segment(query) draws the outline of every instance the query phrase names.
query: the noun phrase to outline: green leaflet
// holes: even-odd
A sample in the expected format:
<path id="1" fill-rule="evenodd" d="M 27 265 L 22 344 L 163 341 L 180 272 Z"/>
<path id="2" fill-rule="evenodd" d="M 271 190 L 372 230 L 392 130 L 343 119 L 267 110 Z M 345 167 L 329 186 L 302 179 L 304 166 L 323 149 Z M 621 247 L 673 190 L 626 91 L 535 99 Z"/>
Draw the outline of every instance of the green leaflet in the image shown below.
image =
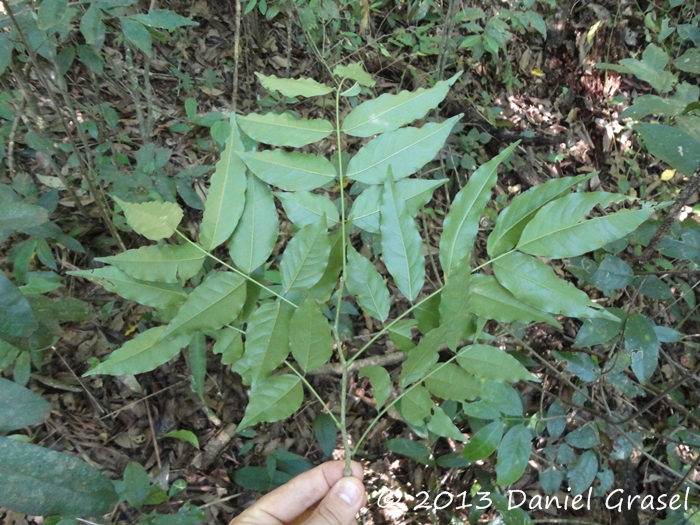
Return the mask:
<path id="1" fill-rule="evenodd" d="M 349 292 L 357 297 L 358 304 L 362 309 L 373 317 L 383 322 L 388 318 L 390 306 L 390 299 L 389 292 L 383 279 L 372 262 L 361 255 L 349 244 L 347 250 L 347 280 L 346 285 Z"/>
<path id="2" fill-rule="evenodd" d="M 625 324 L 624 336 L 625 344 L 625 352 L 630 355 L 632 362 L 631 367 L 641 384 L 643 384 L 649 381 L 657 367 L 658 361 L 659 348 L 660 344 L 653 325 L 645 315 L 637 313 L 630 316 Z"/>
<path id="3" fill-rule="evenodd" d="M 381 185 L 371 185 L 360 194 L 354 202 L 350 214 L 353 218 L 353 225 L 371 233 L 379 233 L 381 198 Z M 435 189 L 449 179 L 430 180 L 409 178 L 400 180 L 396 184 L 396 189 L 405 202 L 406 208 L 411 217 L 415 217 L 421 207 L 429 202 Z"/>
<path id="4" fill-rule="evenodd" d="M 293 414 L 301 405 L 303 398 L 303 388 L 298 377 L 289 374 L 280 376 L 269 377 L 257 382 L 251 390 L 249 403 L 246 409 L 244 417 L 238 427 L 238 431 L 260 422 L 274 422 Z"/>
<path id="5" fill-rule="evenodd" d="M 269 186 L 250 173 L 247 178 L 246 201 L 242 216 L 231 238 L 229 245 L 229 252 L 233 261 L 239 269 L 248 274 L 263 264 L 271 254 L 278 237 L 279 231 L 278 218 L 273 196 Z"/>
<path id="6" fill-rule="evenodd" d="M 519 142 L 516 142 L 507 148 L 498 155 L 478 168 L 472 175 L 463 189 L 459 191 L 452 203 L 451 208 L 443 223 L 443 231 L 440 241 L 440 259 L 444 275 L 449 276 L 453 270 L 471 251 L 478 229 L 480 216 L 490 197 L 492 187 L 496 184 L 498 166 L 510 155 Z"/>
<path id="7" fill-rule="evenodd" d="M 295 311 L 292 317 L 289 329 L 289 346 L 293 356 L 304 372 L 309 372 L 325 364 L 332 356 L 334 341 L 328 321 L 313 298 L 307 298 Z"/>
<path id="8" fill-rule="evenodd" d="M 386 369 L 378 365 L 371 365 L 363 367 L 359 370 L 358 377 L 368 377 L 372 386 L 374 399 L 376 400 L 376 409 L 379 411 L 389 398 L 391 391 L 391 379 Z"/>
<path id="9" fill-rule="evenodd" d="M 480 384 L 477 378 L 463 369 L 456 365 L 451 363 L 447 364 L 439 363 L 424 381 L 425 386 L 432 394 L 443 399 L 451 399 L 457 401 L 474 400 L 481 394 Z"/>
<path id="10" fill-rule="evenodd" d="M 511 485 L 521 478 L 529 461 L 532 436 L 530 429 L 521 424 L 513 427 L 505 434 L 498 449 L 496 469 L 498 485 L 507 486 Z"/>
<path id="11" fill-rule="evenodd" d="M 162 309 L 180 305 L 188 298 L 187 294 L 179 283 L 165 283 L 142 281 L 131 277 L 117 268 L 112 266 L 92 270 L 72 271 L 67 274 L 82 277 L 99 283 L 107 290 L 117 294 L 126 299 L 132 300 L 144 305 Z"/>
<path id="12" fill-rule="evenodd" d="M 593 193 L 575 193 L 553 201 L 543 207 L 527 225 L 523 231 L 517 249 L 526 253 L 551 258 L 564 258 L 577 256 L 599 248 L 632 232 L 654 212 L 653 208 L 634 210 L 624 209 L 616 213 L 579 222 L 596 204 L 604 206 L 627 199 L 627 196 L 602 192 Z"/>
<path id="13" fill-rule="evenodd" d="M 339 222 L 339 215 L 338 210 L 334 203 L 329 199 L 323 196 L 304 191 L 296 191 L 298 192 L 288 193 L 280 192 L 275 194 L 281 202 L 288 217 L 292 223 L 299 227 L 303 227 L 309 224 L 316 223 L 325 214 L 330 227 Z"/>
<path id="14" fill-rule="evenodd" d="M 17 196 L 10 190 L 8 193 L 0 192 L 0 235 L 6 230 L 17 230 L 22 231 L 46 223 L 49 218 L 47 210 L 43 207 L 28 203 L 22 200 L 14 200 Z"/>
<path id="15" fill-rule="evenodd" d="M 0 272 L 0 333 L 4 333 L 21 337 L 28 336 L 38 328 L 38 323 L 27 300 L 14 283 L 5 277 L 4 273 Z"/>
<path id="16" fill-rule="evenodd" d="M 129 276 L 139 280 L 172 283 L 180 281 L 186 281 L 198 273 L 204 262 L 205 254 L 194 245 L 188 243 L 183 245 L 146 246 L 126 251 L 114 256 L 95 258 L 95 260 L 113 265 Z"/>
<path id="17" fill-rule="evenodd" d="M 216 164 L 215 173 L 211 176 L 209 191 L 200 228 L 200 241 L 205 250 L 211 251 L 229 238 L 235 229 L 245 207 L 245 193 L 247 185 L 245 164 L 238 154 L 244 150 L 236 120 L 235 114 L 231 113 L 230 118 L 230 132 L 220 159 Z"/>
<path id="18" fill-rule="evenodd" d="M 90 466 L 74 456 L 53 451 L 46 448 L 3 437 L 0 438 L 0 505 L 19 513 L 44 516 L 57 515 L 65 517 L 102 515 L 109 512 L 117 502 L 117 495 L 110 480 L 100 471 Z"/>
<path id="19" fill-rule="evenodd" d="M 415 386 L 406 392 L 399 402 L 399 410 L 406 422 L 415 427 L 422 427 L 425 423 L 425 419 L 431 416 L 432 410 L 435 405 L 432 400 L 429 391 L 421 386 Z"/>
<path id="20" fill-rule="evenodd" d="M 460 350 L 457 360 L 460 366 L 475 376 L 486 379 L 501 381 L 516 382 L 522 380 L 539 382 L 520 362 L 510 355 L 496 347 L 479 344 L 474 344 Z"/>
<path id="21" fill-rule="evenodd" d="M 289 352 L 289 325 L 291 312 L 279 302 L 262 304 L 249 318 L 246 333 L 245 351 L 242 359 L 235 365 L 235 369 L 243 376 L 244 384 L 254 384 L 265 377 L 276 368 L 283 363 Z"/>
<path id="22" fill-rule="evenodd" d="M 422 118 L 432 109 L 442 102 L 447 94 L 449 89 L 460 76 L 461 71 L 448 80 L 437 82 L 433 88 L 427 89 L 421 88 L 413 92 L 403 91 L 397 94 L 384 94 L 375 99 L 367 101 L 354 108 L 343 121 L 342 131 L 350 136 L 365 137 L 395 130 L 415 120 Z"/>
<path id="23" fill-rule="evenodd" d="M 363 68 L 361 63 L 351 63 L 347 65 L 348 66 L 339 64 L 334 68 L 333 73 L 335 77 L 351 79 L 364 86 L 369 87 L 375 87 L 375 82 L 367 72 Z"/>
<path id="24" fill-rule="evenodd" d="M 508 323 L 516 321 L 525 322 L 546 322 L 561 329 L 561 324 L 552 316 L 517 299 L 492 276 L 478 274 L 472 276 L 468 307 L 468 311 L 487 319 L 492 319 Z"/>
<path id="25" fill-rule="evenodd" d="M 451 418 L 446 414 L 442 408 L 434 406 L 433 415 L 428 423 L 427 427 L 429 431 L 439 436 L 449 437 L 450 438 L 459 441 L 468 441 L 454 424 Z"/>
<path id="26" fill-rule="evenodd" d="M 172 236 L 183 217 L 183 213 L 179 206 L 175 203 L 169 202 L 147 202 L 136 204 L 123 201 L 115 196 L 114 201 L 117 202 L 122 209 L 128 224 L 133 228 L 135 232 L 151 240 L 157 241 Z"/>
<path id="27" fill-rule="evenodd" d="M 32 391 L 4 378 L 0 378 L 0 432 L 7 432 L 38 424 L 48 418 L 51 412 L 51 405 L 40 396 Z"/>
<path id="28" fill-rule="evenodd" d="M 238 121 L 241 128 L 248 136 L 259 142 L 276 146 L 301 147 L 322 140 L 334 131 L 333 125 L 328 121 L 321 119 L 297 119 L 289 113 L 278 114 L 268 113 L 263 115 L 251 113 L 245 116 L 238 117 Z"/>
<path id="29" fill-rule="evenodd" d="M 157 28 L 170 30 L 185 26 L 198 26 L 199 23 L 186 18 L 169 10 L 159 9 L 150 9 L 147 14 L 137 14 L 132 16 L 132 18 L 136 19 L 148 26 Z"/>
<path id="30" fill-rule="evenodd" d="M 438 350 L 444 338 L 445 328 L 440 327 L 433 330 L 423 337 L 417 346 L 409 351 L 407 360 L 403 362 L 399 383 L 402 388 L 421 379 L 425 374 L 438 360 Z"/>
<path id="31" fill-rule="evenodd" d="M 38 24 L 40 29 L 45 30 L 51 27 L 61 20 L 66 12 L 67 6 L 67 0 L 46 0 L 41 3 L 38 13 Z"/>
<path id="32" fill-rule="evenodd" d="M 188 352 L 191 375 L 192 385 L 194 391 L 203 403 L 204 401 L 204 383 L 206 375 L 206 337 L 204 333 L 200 332 L 196 332 L 190 336 L 191 340 L 188 346 Z"/>
<path id="33" fill-rule="evenodd" d="M 148 56 L 151 57 L 152 42 L 151 35 L 144 25 L 128 17 L 123 16 L 119 18 L 123 34 L 126 39 L 137 47 Z"/>
<path id="34" fill-rule="evenodd" d="M 488 238 L 487 249 L 488 254 L 493 258 L 498 256 L 513 248 L 517 243 L 524 228 L 542 206 L 568 193 L 571 188 L 589 179 L 600 172 L 593 172 L 573 177 L 566 177 L 551 180 L 543 184 L 531 188 L 525 192 L 515 197 L 510 205 L 499 214 L 494 228 Z"/>
<path id="35" fill-rule="evenodd" d="M 384 185 L 381 209 L 381 219 L 380 223 L 382 254 L 382 259 L 400 291 L 411 301 L 417 297 L 424 284 L 425 272 L 425 262 L 422 250 L 422 241 L 414 220 L 409 216 L 404 202 L 398 193 L 390 174 Z"/>
<path id="36" fill-rule="evenodd" d="M 451 350 L 455 351 L 460 340 L 464 338 L 473 325 L 469 308 L 471 273 L 471 267 L 465 262 L 461 263 L 448 279 L 440 295 L 439 313 L 440 319 L 440 324 L 447 327 L 446 343 Z"/>
<path id="37" fill-rule="evenodd" d="M 462 456 L 473 462 L 485 459 L 491 455 L 496 449 L 501 441 L 504 429 L 504 423 L 501 421 L 494 421 L 483 427 L 472 436 L 462 450 Z"/>
<path id="38" fill-rule="evenodd" d="M 574 285 L 559 278 L 550 267 L 530 256 L 517 252 L 512 252 L 492 262 L 497 280 L 516 297 L 527 304 L 551 313 L 573 317 L 587 318 L 596 317 L 611 317 L 611 314 L 601 310 L 595 310 L 598 306 L 590 300 L 584 292 L 578 289 Z"/>
<path id="39" fill-rule="evenodd" d="M 85 373 L 85 376 L 101 374 L 110 375 L 138 374 L 150 371 L 167 362 L 178 354 L 181 348 L 187 346 L 192 338 L 192 334 L 186 334 L 164 340 L 160 339 L 166 327 L 160 326 L 144 331 L 125 343 L 121 347 L 110 354 L 107 359 Z"/>
<path id="40" fill-rule="evenodd" d="M 330 298 L 337 284 L 340 273 L 342 270 L 344 256 L 342 242 L 342 229 L 336 229 L 329 234 L 330 246 L 331 246 L 328 264 L 321 278 L 308 292 L 310 296 L 315 298 L 320 302 L 327 302 Z"/>
<path id="41" fill-rule="evenodd" d="M 93 3 L 91 3 L 89 7 L 80 19 L 80 29 L 88 45 L 93 45 L 100 32 L 100 26 L 104 25 L 101 19 L 101 12 L 98 6 Z"/>
<path id="42" fill-rule="evenodd" d="M 282 256 L 280 264 L 280 271 L 283 291 L 288 294 L 289 290 L 310 288 L 320 280 L 328 264 L 330 252 L 330 244 L 325 218 L 315 223 L 307 225 L 298 232 L 288 244 Z"/>
<path id="43" fill-rule="evenodd" d="M 218 329 L 234 320 L 240 311 L 245 301 L 246 288 L 244 279 L 238 275 L 230 272 L 213 272 L 207 276 L 199 286 L 193 290 L 174 318 L 170 322 L 160 338 L 164 339 L 176 335 L 209 329 Z"/>
<path id="44" fill-rule="evenodd" d="M 278 149 L 241 154 L 243 159 L 250 170 L 263 181 L 287 191 L 312 190 L 333 182 L 336 177 L 336 172 L 334 167 L 327 159 L 310 154 L 298 152 L 288 153 Z"/>
<path id="45" fill-rule="evenodd" d="M 640 123 L 633 128 L 641 135 L 645 145 L 651 154 L 666 162 L 687 176 L 691 176 L 700 164 L 700 143 L 690 135 L 675 127 L 658 124 Z"/>
<path id="46" fill-rule="evenodd" d="M 170 438 L 177 439 L 181 441 L 186 442 L 190 444 L 198 450 L 200 450 L 199 441 L 196 435 L 192 432 L 188 430 L 174 430 L 166 433 L 160 437 L 162 438 Z"/>
<path id="47" fill-rule="evenodd" d="M 423 444 L 407 438 L 393 438 L 384 443 L 385 447 L 390 451 L 410 458 L 422 464 L 429 465 L 432 463 L 431 458 L 431 451 Z"/>
<path id="48" fill-rule="evenodd" d="M 273 75 L 267 76 L 255 71 L 255 74 L 265 89 L 269 91 L 277 91 L 287 97 L 295 97 L 299 96 L 306 97 L 312 97 L 325 95 L 333 91 L 333 89 L 317 82 L 312 79 L 303 78 L 297 79 L 290 79 L 280 78 Z"/>
<path id="49" fill-rule="evenodd" d="M 217 335 L 217 339 L 212 350 L 215 355 L 221 355 L 221 361 L 223 365 L 230 365 L 241 359 L 243 352 L 243 344 L 240 332 L 230 327 L 224 327 Z"/>
<path id="50" fill-rule="evenodd" d="M 456 122 L 461 118 L 461 114 L 439 124 L 434 123 L 425 124 L 422 128 L 409 127 L 385 133 L 374 139 L 361 148 L 348 164 L 346 177 L 369 184 L 380 184 L 386 182 L 388 167 L 392 166 L 394 180 L 404 179 L 414 173 L 435 157 L 442 147 Z"/>

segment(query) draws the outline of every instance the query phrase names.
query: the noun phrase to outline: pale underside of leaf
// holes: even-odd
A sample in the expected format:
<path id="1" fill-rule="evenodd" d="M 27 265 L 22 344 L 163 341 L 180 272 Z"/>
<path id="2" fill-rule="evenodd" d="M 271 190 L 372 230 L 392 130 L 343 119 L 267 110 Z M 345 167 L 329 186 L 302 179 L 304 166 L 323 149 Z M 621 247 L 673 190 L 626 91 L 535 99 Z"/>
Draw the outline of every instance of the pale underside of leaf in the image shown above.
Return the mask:
<path id="1" fill-rule="evenodd" d="M 112 375 L 137 374 L 151 371 L 165 363 L 177 355 L 181 349 L 189 344 L 192 334 L 187 334 L 161 341 L 160 338 L 166 327 L 160 326 L 142 332 L 109 355 L 107 359 L 87 372 L 86 376 L 99 374 Z"/>
<path id="2" fill-rule="evenodd" d="M 408 127 L 385 133 L 374 139 L 364 146 L 350 161 L 348 165 L 347 177 L 369 184 L 382 184 L 386 179 L 388 167 L 392 166 L 394 180 L 402 179 L 411 175 L 433 159 L 443 146 L 453 127 L 462 115 L 460 114 L 439 124 L 435 123 L 426 124 L 421 128 Z"/>
<path id="3" fill-rule="evenodd" d="M 242 154 L 243 159 L 250 170 L 261 179 L 269 184 L 274 185 L 286 191 L 312 190 L 333 182 L 336 177 L 336 172 L 334 167 L 327 159 L 310 154 L 297 152 L 287 153 L 279 149 Z"/>
<path id="4" fill-rule="evenodd" d="M 288 244 L 284 251 L 280 265 L 280 271 L 283 289 L 285 293 L 295 289 L 310 288 L 320 280 L 328 264 L 330 252 L 330 240 L 327 233 L 325 217 L 320 221 L 314 224 L 310 224 L 301 229 Z"/>
<path id="5" fill-rule="evenodd" d="M 291 193 L 279 192 L 275 194 L 281 201 L 285 211 L 290 220 L 295 224 L 301 227 L 317 222 L 325 214 L 330 227 L 339 222 L 339 215 L 338 210 L 334 203 L 329 199 L 321 195 L 303 191 L 298 191 Z"/>
<path id="6" fill-rule="evenodd" d="M 350 136 L 364 137 L 395 130 L 402 126 L 425 116 L 427 112 L 436 107 L 445 97 L 450 88 L 461 74 L 461 71 L 446 81 L 440 81 L 431 89 L 420 88 L 413 92 L 403 91 L 397 94 L 384 94 L 375 99 L 367 101 L 353 109 L 343 122 L 342 131 Z"/>
<path id="7" fill-rule="evenodd" d="M 204 261 L 205 254 L 190 243 L 182 245 L 148 246 L 126 251 L 114 256 L 96 258 L 95 260 L 111 264 L 130 276 L 140 280 L 175 283 L 179 280 L 185 281 L 195 275 L 200 269 Z"/>
<path id="8" fill-rule="evenodd" d="M 440 241 L 440 259 L 444 275 L 449 276 L 453 270 L 471 251 L 478 229 L 480 216 L 490 197 L 492 187 L 496 184 L 498 165 L 511 154 L 517 143 L 507 148 L 498 155 L 478 168 L 472 175 L 467 184 L 457 195 L 453 201 L 450 211 L 444 220 L 443 231 Z"/>
<path id="9" fill-rule="evenodd" d="M 390 308 L 390 299 L 389 292 L 383 279 L 372 263 L 356 251 L 352 246 L 348 246 L 347 275 L 347 280 L 346 284 L 349 292 L 357 296 L 358 303 L 362 309 L 380 321 L 384 322 L 388 316 Z"/>
<path id="10" fill-rule="evenodd" d="M 210 180 L 210 188 L 200 229 L 200 240 L 205 250 L 210 251 L 224 242 L 229 238 L 235 229 L 245 206 L 246 176 L 245 164 L 239 155 L 243 148 L 235 116 L 232 112 L 230 120 L 230 132 L 225 148 Z"/>
<path id="11" fill-rule="evenodd" d="M 397 191 L 393 181 L 390 176 L 385 184 L 382 199 L 380 228 L 381 234 L 382 257 L 399 290 L 412 302 L 418 295 L 424 284 L 425 272 L 425 262 L 422 249 L 422 241 L 414 220 L 409 216 L 404 203 Z"/>
<path id="12" fill-rule="evenodd" d="M 328 121 L 321 119 L 297 119 L 287 113 L 280 114 L 268 113 L 263 115 L 257 114 L 249 114 L 244 117 L 238 117 L 238 122 L 245 133 L 256 141 L 280 147 L 284 146 L 291 147 L 301 147 L 322 140 L 334 131 L 333 125 Z"/>
<path id="13" fill-rule="evenodd" d="M 255 74 L 258 78 L 263 86 L 270 91 L 277 91 L 287 97 L 295 97 L 300 96 L 309 98 L 310 97 L 321 96 L 330 93 L 333 89 L 318 82 L 312 79 L 305 78 L 293 79 L 280 78 L 273 75 L 267 76 L 255 71 Z"/>

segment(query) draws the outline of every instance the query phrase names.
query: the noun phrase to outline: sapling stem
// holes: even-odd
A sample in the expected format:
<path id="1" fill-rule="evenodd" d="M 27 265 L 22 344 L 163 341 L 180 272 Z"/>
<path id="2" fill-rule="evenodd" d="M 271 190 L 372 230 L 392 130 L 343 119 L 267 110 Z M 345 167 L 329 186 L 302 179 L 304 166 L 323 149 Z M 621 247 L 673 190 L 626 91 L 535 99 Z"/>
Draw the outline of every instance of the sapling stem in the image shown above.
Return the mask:
<path id="1" fill-rule="evenodd" d="M 335 110 L 336 124 L 336 135 L 338 154 L 338 165 L 340 200 L 340 213 L 342 257 L 342 269 L 340 281 L 337 292 L 337 299 L 335 320 L 333 330 L 336 347 L 342 368 L 341 387 L 341 405 L 340 424 L 341 436 L 345 451 L 345 461 L 344 476 L 352 476 L 351 462 L 352 454 L 348 437 L 346 422 L 347 397 L 348 393 L 348 362 L 345 355 L 339 333 L 340 312 L 346 276 L 346 265 L 347 243 L 345 199 L 344 190 L 343 156 L 342 149 L 340 117 L 340 96 L 345 78 L 342 78 L 336 90 Z"/>

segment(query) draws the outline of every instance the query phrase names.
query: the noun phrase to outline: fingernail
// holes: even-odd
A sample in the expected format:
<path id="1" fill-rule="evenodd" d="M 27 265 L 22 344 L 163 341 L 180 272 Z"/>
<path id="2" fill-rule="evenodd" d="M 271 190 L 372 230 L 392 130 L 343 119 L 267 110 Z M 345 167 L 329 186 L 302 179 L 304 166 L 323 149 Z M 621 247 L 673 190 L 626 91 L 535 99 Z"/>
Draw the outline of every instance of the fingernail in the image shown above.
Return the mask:
<path id="1" fill-rule="evenodd" d="M 339 488 L 339 496 L 347 503 L 351 506 L 355 506 L 358 502 L 360 497 L 360 491 L 354 483 L 348 479 L 344 479 L 340 481 Z"/>

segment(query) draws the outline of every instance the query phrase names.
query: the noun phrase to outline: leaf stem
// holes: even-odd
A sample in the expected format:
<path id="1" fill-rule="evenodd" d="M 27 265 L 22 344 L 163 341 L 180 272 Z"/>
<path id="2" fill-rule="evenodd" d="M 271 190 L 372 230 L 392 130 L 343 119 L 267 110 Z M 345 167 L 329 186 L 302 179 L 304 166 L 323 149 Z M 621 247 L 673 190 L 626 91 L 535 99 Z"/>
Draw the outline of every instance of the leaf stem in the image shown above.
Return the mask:
<path id="1" fill-rule="evenodd" d="M 209 252 L 190 239 L 179 231 L 175 230 L 176 233 L 184 240 L 195 247 L 209 257 L 216 261 L 228 269 L 248 280 L 254 283 L 272 295 L 287 303 L 292 307 L 297 308 L 297 305 L 281 295 L 249 276 L 245 273 L 226 263 Z"/>
<path id="2" fill-rule="evenodd" d="M 339 325 L 340 313 L 346 275 L 347 234 L 346 229 L 346 215 L 344 190 L 343 157 L 340 124 L 340 96 L 345 78 L 342 78 L 336 90 L 335 110 L 336 124 L 336 135 L 338 154 L 338 165 L 341 217 L 340 215 L 342 251 L 342 271 L 337 293 L 336 314 L 333 329 L 333 333 L 342 369 L 341 386 L 341 401 L 340 424 L 341 436 L 345 451 L 345 461 L 344 476 L 352 476 L 351 462 L 352 454 L 348 437 L 346 418 L 348 387 L 348 362 L 345 355 L 339 333 Z"/>
<path id="3" fill-rule="evenodd" d="M 303 375 L 293 367 L 289 361 L 285 359 L 284 364 L 294 372 L 294 374 L 298 376 L 307 388 L 327 410 L 329 414 L 338 429 L 342 429 L 341 424 L 332 412 L 328 408 L 326 404 L 320 395 Z"/>

